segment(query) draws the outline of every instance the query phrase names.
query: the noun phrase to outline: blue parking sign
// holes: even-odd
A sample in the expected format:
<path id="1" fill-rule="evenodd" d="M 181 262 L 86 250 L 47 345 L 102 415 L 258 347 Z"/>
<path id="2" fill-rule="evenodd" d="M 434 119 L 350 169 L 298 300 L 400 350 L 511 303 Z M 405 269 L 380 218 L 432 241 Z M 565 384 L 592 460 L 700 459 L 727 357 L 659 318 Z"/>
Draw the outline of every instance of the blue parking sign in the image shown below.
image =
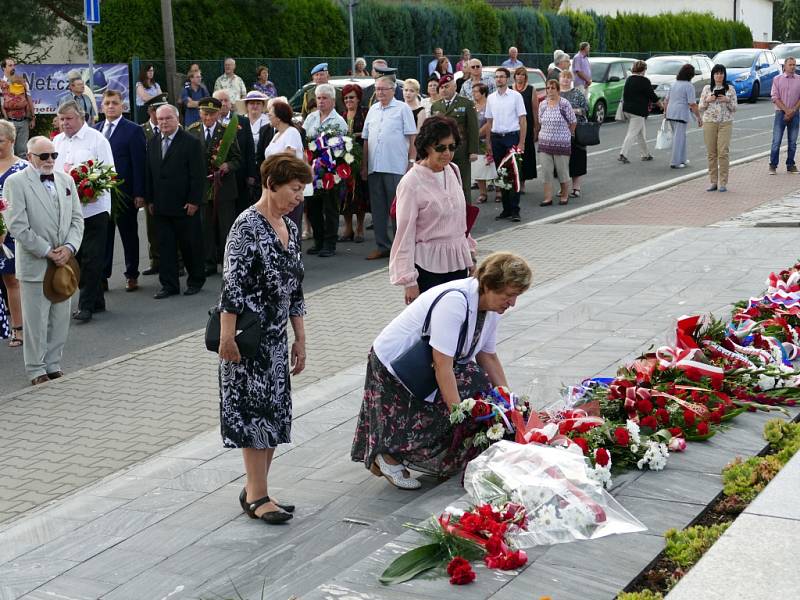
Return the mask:
<path id="1" fill-rule="evenodd" d="M 84 12 L 85 20 L 86 24 L 100 24 L 100 10 L 99 6 L 100 0 L 84 0 Z"/>

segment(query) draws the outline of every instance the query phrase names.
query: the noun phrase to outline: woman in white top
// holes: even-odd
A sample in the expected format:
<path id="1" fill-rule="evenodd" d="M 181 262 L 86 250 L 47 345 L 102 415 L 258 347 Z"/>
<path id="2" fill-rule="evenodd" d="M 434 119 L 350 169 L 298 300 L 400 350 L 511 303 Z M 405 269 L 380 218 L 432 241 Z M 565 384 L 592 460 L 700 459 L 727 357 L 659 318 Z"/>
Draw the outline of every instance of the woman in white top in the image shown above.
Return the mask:
<path id="1" fill-rule="evenodd" d="M 457 474 L 472 457 L 462 444 L 454 442 L 450 419 L 451 407 L 465 399 L 498 386 L 507 386 L 506 376 L 495 350 L 499 318 L 532 283 L 532 271 L 524 259 L 511 253 L 497 252 L 487 257 L 478 268 L 474 277 L 454 281 L 432 288 L 418 297 L 378 335 L 369 354 L 364 395 L 351 452 L 353 462 L 361 462 L 377 476 L 384 476 L 394 485 L 403 489 L 418 489 L 421 483 L 411 477 L 406 467 L 439 476 Z M 437 389 L 428 399 L 416 398 L 397 377 L 392 363 L 415 344 L 421 338 L 423 325 L 429 312 L 431 316 L 429 330 Z M 466 319 L 467 327 L 460 354 L 456 357 L 461 331 Z"/>
<path id="2" fill-rule="evenodd" d="M 257 148 L 260 136 L 260 129 L 269 123 L 269 117 L 264 113 L 269 99 L 266 95 L 259 91 L 249 91 L 245 98 L 236 102 L 236 111 L 240 114 L 247 115 L 251 126 L 251 130 L 254 142 L 254 147 Z"/>
<path id="3" fill-rule="evenodd" d="M 135 87 L 136 93 L 136 106 L 143 106 L 148 101 L 161 94 L 161 90 L 160 86 L 154 79 L 154 65 L 148 64 L 141 69 L 139 77 Z"/>
<path id="4" fill-rule="evenodd" d="M 264 153 L 264 159 L 281 152 L 291 154 L 305 161 L 304 145 L 299 129 L 292 124 L 293 111 L 288 103 L 278 100 L 274 100 L 269 103 L 268 119 L 275 131 L 271 141 L 266 147 Z M 301 202 L 288 216 L 298 226 L 298 231 L 302 231 L 302 219 L 305 202 Z M 311 196 L 314 192 L 309 183 L 304 190 L 304 197 Z M 304 233 L 303 239 L 307 239 Z"/>

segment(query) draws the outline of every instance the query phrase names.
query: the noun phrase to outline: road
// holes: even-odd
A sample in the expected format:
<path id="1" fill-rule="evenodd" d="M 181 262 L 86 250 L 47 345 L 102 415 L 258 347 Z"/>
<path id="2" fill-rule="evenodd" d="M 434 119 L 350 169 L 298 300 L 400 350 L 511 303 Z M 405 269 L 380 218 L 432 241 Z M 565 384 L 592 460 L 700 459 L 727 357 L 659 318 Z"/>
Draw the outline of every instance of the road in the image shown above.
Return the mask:
<path id="1" fill-rule="evenodd" d="M 97 315 L 89 324 L 72 324 L 62 367 L 69 373 L 168 340 L 185 333 L 204 327 L 208 309 L 217 302 L 220 276 L 210 278 L 201 293 L 191 297 L 173 297 L 158 301 L 151 299 L 158 287 L 157 277 L 140 277 L 140 290 L 132 293 L 125 293 L 119 240 L 117 240 L 114 271 L 107 296 L 108 312 Z M 601 146 L 590 148 L 588 174 L 584 179 L 582 199 L 571 199 L 568 206 L 539 207 L 542 196 L 540 179 L 529 181 L 522 202 L 522 221 L 527 222 L 537 220 L 580 206 L 594 203 L 704 169 L 706 155 L 701 129 L 692 126 L 688 134 L 690 166 L 682 170 L 669 169 L 669 154 L 652 150 L 655 161 L 639 162 L 635 152 L 628 166 L 616 161 L 626 128 L 625 124 L 611 122 L 601 127 Z M 327 259 L 309 256 L 305 260 L 306 273 L 305 286 L 306 293 L 386 266 L 387 262 L 363 260 L 373 248 L 369 230 L 366 244 L 339 244 L 336 257 Z M 770 147 L 773 109 L 771 103 L 763 99 L 755 105 L 740 105 L 734 126 L 731 153 L 732 160 L 764 151 Z M 0 395 L 30 385 L 23 369 L 22 349 L 11 349 L 0 341 Z M 483 206 L 472 235 L 477 237 L 509 227 L 512 223 L 494 221 L 501 206 L 491 201 Z M 653 148 L 660 118 L 652 118 L 648 124 L 648 144 Z M 142 241 L 142 265 L 147 266 L 146 243 Z M 140 220 L 141 239 L 145 240 L 143 216 Z M 735 187 L 737 182 L 731 181 L 729 187 Z"/>

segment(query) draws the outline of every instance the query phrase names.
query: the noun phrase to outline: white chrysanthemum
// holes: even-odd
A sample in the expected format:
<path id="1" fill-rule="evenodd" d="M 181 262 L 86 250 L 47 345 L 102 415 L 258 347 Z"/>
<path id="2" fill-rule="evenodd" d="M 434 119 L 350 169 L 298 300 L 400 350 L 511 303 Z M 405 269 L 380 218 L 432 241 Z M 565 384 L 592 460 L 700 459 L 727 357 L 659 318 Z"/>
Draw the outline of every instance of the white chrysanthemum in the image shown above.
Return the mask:
<path id="1" fill-rule="evenodd" d="M 310 141 L 308 145 L 309 148 L 312 152 L 317 150 L 317 146 L 315 142 L 314 141 Z"/>
<path id="2" fill-rule="evenodd" d="M 475 436 L 473 440 L 473 446 L 477 448 L 486 448 L 489 444 L 489 440 L 484 432 L 478 432 Z"/>
<path id="3" fill-rule="evenodd" d="M 353 148 L 353 143 L 352 138 L 346 138 L 345 144 L 345 148 L 347 151 L 351 151 Z"/>
<path id="4" fill-rule="evenodd" d="M 466 414 L 457 407 L 450 413 L 450 420 L 451 424 L 455 424 L 462 423 L 465 418 Z"/>
<path id="5" fill-rule="evenodd" d="M 487 438 L 494 441 L 498 441 L 502 440 L 505 434 L 505 429 L 501 424 L 497 423 L 489 428 L 486 433 Z"/>
<path id="6" fill-rule="evenodd" d="M 641 442 L 640 435 L 640 429 L 638 424 L 631 420 L 627 420 L 626 427 L 630 435 L 631 440 L 634 444 L 638 444 Z"/>
<path id="7" fill-rule="evenodd" d="M 474 407 L 477 401 L 473 398 L 467 398 L 460 403 L 460 408 L 466 412 L 470 412 Z"/>
<path id="8" fill-rule="evenodd" d="M 555 507 L 551 504 L 547 504 L 540 507 L 533 520 L 536 525 L 544 529 L 551 529 L 557 526 L 559 519 Z"/>
<path id="9" fill-rule="evenodd" d="M 349 153 L 344 154 L 344 159 L 347 164 L 351 164 L 355 162 L 355 157 L 351 154 Z"/>
<path id="10" fill-rule="evenodd" d="M 604 467 L 595 464 L 595 467 L 587 469 L 587 474 L 590 479 L 599 483 L 608 489 L 612 484 L 610 466 Z"/>
<path id="11" fill-rule="evenodd" d="M 663 443 L 652 441 L 648 441 L 645 453 L 641 459 L 637 463 L 637 468 L 641 470 L 646 466 L 651 470 L 656 471 L 664 469 L 667 463 L 669 452 L 667 446 Z"/>

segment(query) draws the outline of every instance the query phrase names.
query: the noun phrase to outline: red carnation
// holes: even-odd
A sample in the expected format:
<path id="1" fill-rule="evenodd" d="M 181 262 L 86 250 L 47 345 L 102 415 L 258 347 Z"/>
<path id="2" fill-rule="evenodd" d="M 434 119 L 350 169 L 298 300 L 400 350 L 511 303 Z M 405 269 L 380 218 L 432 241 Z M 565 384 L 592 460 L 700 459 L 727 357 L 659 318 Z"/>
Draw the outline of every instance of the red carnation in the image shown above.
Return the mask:
<path id="1" fill-rule="evenodd" d="M 662 396 L 656 396 L 655 401 L 656 405 L 660 408 L 664 408 L 666 405 L 666 400 L 667 399 Z"/>
<path id="2" fill-rule="evenodd" d="M 529 443 L 535 443 L 547 445 L 549 441 L 546 435 L 540 432 L 534 431 L 530 435 Z"/>
<path id="3" fill-rule="evenodd" d="M 492 555 L 488 555 L 483 559 L 488 568 L 506 570 L 514 570 L 526 564 L 527 560 L 527 556 L 525 552 L 521 550 L 516 550 L 516 551 L 503 554 Z"/>
<path id="4" fill-rule="evenodd" d="M 653 409 L 653 405 L 651 401 L 646 399 L 636 401 L 636 408 L 638 412 L 642 415 L 648 415 L 652 413 Z"/>
<path id="5" fill-rule="evenodd" d="M 475 403 L 474 407 L 472 408 L 471 413 L 472 417 L 475 418 L 485 416 L 491 413 L 491 407 L 486 403 L 480 401 Z"/>
<path id="6" fill-rule="evenodd" d="M 80 182 L 81 178 L 80 175 L 76 169 L 72 169 L 70 172 L 71 177 L 72 177 L 76 184 Z"/>
<path id="7" fill-rule="evenodd" d="M 683 412 L 683 416 L 686 426 L 690 427 L 695 424 L 696 416 L 692 410 L 686 409 Z"/>
<path id="8" fill-rule="evenodd" d="M 458 568 L 469 567 L 471 568 L 469 562 L 460 556 L 456 556 L 448 563 L 447 568 L 447 574 L 452 575 Z"/>
<path id="9" fill-rule="evenodd" d="M 606 467 L 610 460 L 610 456 L 608 452 L 605 448 L 598 448 L 595 452 L 595 463 L 602 467 Z"/>
<path id="10" fill-rule="evenodd" d="M 658 430 L 658 422 L 655 416 L 649 415 L 641 419 L 640 426 L 649 428 L 653 430 Z"/>
<path id="11" fill-rule="evenodd" d="M 559 434 L 565 435 L 571 431 L 573 424 L 573 420 L 567 419 L 568 420 L 561 421 L 558 426 L 559 430 Z"/>
<path id="12" fill-rule="evenodd" d="M 617 427 L 614 431 L 614 437 L 617 445 L 624 446 L 628 446 L 630 439 L 630 435 L 628 431 L 625 427 Z"/>
<path id="13" fill-rule="evenodd" d="M 722 413 L 718 410 L 716 410 L 711 412 L 709 416 L 712 422 L 716 424 L 717 424 L 721 423 Z"/>
<path id="14" fill-rule="evenodd" d="M 450 578 L 450 583 L 453 585 L 463 585 L 468 584 L 475 580 L 476 575 L 469 564 L 462 566 L 455 569 Z"/>
<path id="15" fill-rule="evenodd" d="M 656 412 L 656 417 L 659 422 L 663 424 L 667 424 L 669 422 L 670 416 L 667 410 L 663 408 L 659 408 Z"/>
<path id="16" fill-rule="evenodd" d="M 674 427 L 669 429 L 670 434 L 674 437 L 682 437 L 684 434 L 683 430 L 679 427 Z"/>
<path id="17" fill-rule="evenodd" d="M 80 172 L 84 174 L 88 174 L 88 169 L 86 165 L 81 165 L 80 168 Z"/>
<path id="18" fill-rule="evenodd" d="M 95 164 L 94 163 L 91 159 L 89 160 L 87 160 L 86 164 L 90 167 L 91 167 Z"/>
<path id="19" fill-rule="evenodd" d="M 343 163 L 336 166 L 336 171 L 340 178 L 344 180 L 348 180 L 352 175 L 352 169 L 346 164 Z"/>
<path id="20" fill-rule="evenodd" d="M 93 198 L 95 194 L 95 192 L 91 187 L 91 186 L 86 185 L 88 186 L 83 186 L 80 190 L 81 194 L 86 198 Z"/>
<path id="21" fill-rule="evenodd" d="M 588 455 L 589 449 L 589 445 L 588 441 L 584 438 L 580 437 L 575 437 L 572 441 L 581 448 L 584 455 Z"/>
<path id="22" fill-rule="evenodd" d="M 697 433 L 700 435 L 705 435 L 709 433 L 709 427 L 707 423 L 708 422 L 702 421 L 697 425 Z"/>

